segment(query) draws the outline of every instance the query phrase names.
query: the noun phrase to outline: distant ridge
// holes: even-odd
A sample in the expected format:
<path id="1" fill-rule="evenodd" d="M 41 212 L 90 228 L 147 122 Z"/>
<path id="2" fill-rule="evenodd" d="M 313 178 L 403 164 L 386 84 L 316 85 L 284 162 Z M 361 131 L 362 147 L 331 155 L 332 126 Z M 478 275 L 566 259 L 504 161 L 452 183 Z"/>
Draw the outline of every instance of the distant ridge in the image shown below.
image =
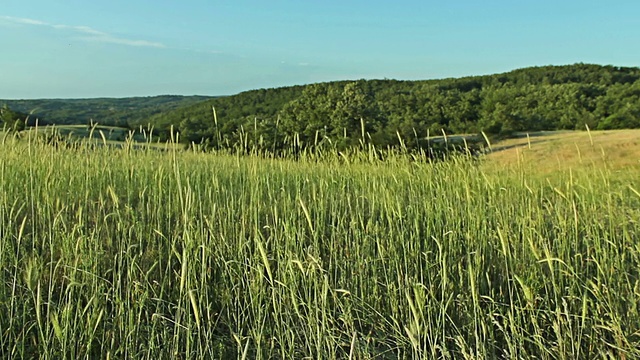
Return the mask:
<path id="1" fill-rule="evenodd" d="M 5 104 L 17 111 L 30 114 L 35 118 L 39 118 L 41 125 L 51 124 L 68 125 L 86 124 L 92 120 L 105 125 L 126 127 L 132 124 L 144 123 L 152 115 L 195 104 L 213 98 L 206 96 L 194 96 L 162 95 L 160 96 L 113 98 L 61 99 L 8 100 L 0 100 L 0 104 Z"/>

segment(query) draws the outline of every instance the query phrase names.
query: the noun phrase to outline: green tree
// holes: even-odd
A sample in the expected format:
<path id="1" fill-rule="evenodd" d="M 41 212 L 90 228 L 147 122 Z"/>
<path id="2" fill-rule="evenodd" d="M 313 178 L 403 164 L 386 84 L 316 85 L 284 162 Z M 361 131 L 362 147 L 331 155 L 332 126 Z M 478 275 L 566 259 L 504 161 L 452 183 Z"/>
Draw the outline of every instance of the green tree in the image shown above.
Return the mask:
<path id="1" fill-rule="evenodd" d="M 308 85 L 299 97 L 286 104 L 280 112 L 281 120 L 281 128 L 285 135 L 289 137 L 299 136 L 301 142 L 305 144 L 315 144 L 316 140 L 320 141 L 326 136 L 330 135 L 333 131 L 333 124 L 331 121 L 332 112 L 335 107 L 335 92 L 331 85 L 326 83 Z"/>
<path id="2" fill-rule="evenodd" d="M 27 118 L 28 120 L 28 115 L 17 112 L 12 110 L 5 104 L 0 110 L 0 126 L 7 130 L 16 131 L 20 131 L 25 129 Z"/>
<path id="3" fill-rule="evenodd" d="M 333 128 L 333 137 L 340 139 L 346 145 L 357 144 L 359 140 L 366 141 L 367 135 L 376 132 L 382 125 L 379 120 L 379 110 L 376 105 L 373 95 L 366 87 L 366 81 L 349 82 L 344 86 L 331 115 L 331 124 Z"/>

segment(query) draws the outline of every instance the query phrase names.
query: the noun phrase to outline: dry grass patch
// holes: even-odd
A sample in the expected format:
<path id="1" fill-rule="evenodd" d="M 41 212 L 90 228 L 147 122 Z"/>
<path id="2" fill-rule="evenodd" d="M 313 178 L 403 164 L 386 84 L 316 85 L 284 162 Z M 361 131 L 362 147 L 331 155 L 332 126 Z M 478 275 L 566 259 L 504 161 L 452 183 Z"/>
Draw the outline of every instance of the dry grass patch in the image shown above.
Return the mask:
<path id="1" fill-rule="evenodd" d="M 494 152 L 486 156 L 488 166 L 510 167 L 519 166 L 543 174 L 564 170 L 591 167 L 605 167 L 611 170 L 617 170 L 632 167 L 640 168 L 640 130 L 616 130 L 614 131 L 606 131 L 544 132 L 507 140 L 494 144 Z"/>

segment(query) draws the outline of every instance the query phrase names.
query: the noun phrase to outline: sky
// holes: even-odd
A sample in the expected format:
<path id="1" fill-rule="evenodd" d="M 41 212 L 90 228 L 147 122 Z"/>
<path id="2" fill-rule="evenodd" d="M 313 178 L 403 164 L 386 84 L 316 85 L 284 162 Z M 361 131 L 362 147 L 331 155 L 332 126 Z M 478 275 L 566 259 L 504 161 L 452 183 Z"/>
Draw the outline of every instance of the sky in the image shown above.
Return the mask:
<path id="1" fill-rule="evenodd" d="M 199 0 L 3 0 L 0 9 L 0 99 L 77 98 L 176 95 L 230 95 L 246 90 L 350 79 L 434 79 L 500 73 L 523 67 L 583 63 L 622 66 L 640 66 L 640 0 L 548 0 L 526 1 L 502 0 L 365 0 L 270 0 L 237 0 L 231 1 Z"/>

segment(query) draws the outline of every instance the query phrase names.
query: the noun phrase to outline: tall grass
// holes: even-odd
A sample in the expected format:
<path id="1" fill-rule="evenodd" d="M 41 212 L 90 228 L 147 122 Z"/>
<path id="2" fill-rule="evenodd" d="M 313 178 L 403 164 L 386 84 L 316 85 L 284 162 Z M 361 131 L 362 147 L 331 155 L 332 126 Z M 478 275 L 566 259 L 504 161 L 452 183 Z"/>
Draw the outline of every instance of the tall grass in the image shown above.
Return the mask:
<path id="1" fill-rule="evenodd" d="M 631 359 L 640 357 L 640 190 L 638 172 L 613 173 L 605 167 L 581 169 L 544 178 L 528 172 L 524 166 L 489 172 L 478 160 L 461 156 L 439 163 L 399 154 L 382 161 L 365 153 L 318 157 L 304 154 L 296 161 L 255 156 L 214 155 L 188 152 L 85 147 L 66 149 L 5 136 L 0 147 L 0 358 L 158 358 L 207 359 L 213 358 L 488 359 Z"/>

